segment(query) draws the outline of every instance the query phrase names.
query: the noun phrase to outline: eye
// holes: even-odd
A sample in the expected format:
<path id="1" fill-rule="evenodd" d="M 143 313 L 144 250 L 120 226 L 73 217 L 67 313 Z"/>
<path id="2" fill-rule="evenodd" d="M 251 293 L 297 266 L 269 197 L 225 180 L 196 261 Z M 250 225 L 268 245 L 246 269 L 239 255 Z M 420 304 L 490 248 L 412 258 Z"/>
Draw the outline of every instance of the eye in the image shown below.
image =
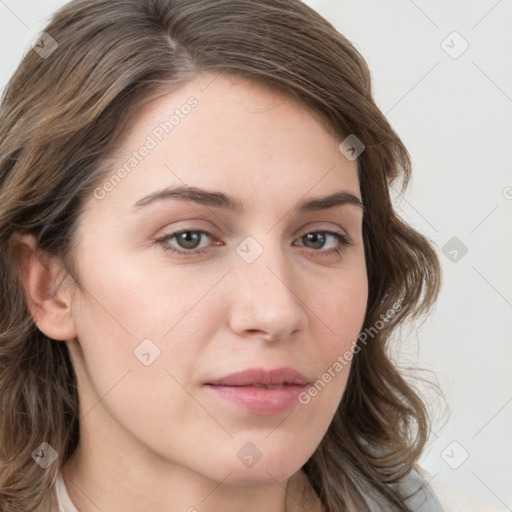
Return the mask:
<path id="1" fill-rule="evenodd" d="M 211 241 L 213 237 L 212 233 L 202 230 L 183 229 L 164 235 L 154 241 L 160 244 L 165 251 L 178 255 L 186 255 L 190 256 L 202 253 L 211 250 Z M 336 257 L 342 254 L 343 250 L 353 243 L 349 236 L 338 232 L 325 230 L 316 230 L 305 234 L 298 239 L 303 243 L 296 244 L 310 249 L 316 254 L 327 257 L 331 256 Z M 217 241 L 212 245 L 223 245 Z"/>
<path id="2" fill-rule="evenodd" d="M 178 254 L 195 254 L 204 252 L 207 249 L 208 245 L 206 246 L 202 243 L 206 237 L 212 239 L 212 234 L 204 230 L 181 230 L 176 232 L 164 235 L 156 240 L 156 242 L 161 244 L 164 250 L 167 251 Z M 178 247 L 169 245 L 169 241 L 173 240 L 174 238 Z"/>
<path id="3" fill-rule="evenodd" d="M 347 235 L 333 231 L 322 230 L 318 230 L 307 233 L 298 239 L 304 242 L 298 245 L 303 245 L 324 256 L 339 256 L 345 248 L 353 244 L 352 239 Z M 331 246 L 325 249 L 326 245 Z"/>

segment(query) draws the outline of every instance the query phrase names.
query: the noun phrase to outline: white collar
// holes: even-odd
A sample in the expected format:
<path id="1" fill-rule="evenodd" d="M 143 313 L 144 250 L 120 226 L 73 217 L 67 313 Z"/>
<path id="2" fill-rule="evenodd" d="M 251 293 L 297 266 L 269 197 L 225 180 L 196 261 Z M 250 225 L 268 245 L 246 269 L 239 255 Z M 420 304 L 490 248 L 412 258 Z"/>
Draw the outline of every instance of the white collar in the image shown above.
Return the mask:
<path id="1" fill-rule="evenodd" d="M 55 490 L 57 501 L 57 508 L 56 512 L 79 512 L 75 506 L 71 500 L 68 493 L 64 480 L 60 471 L 59 471 L 55 485 Z"/>

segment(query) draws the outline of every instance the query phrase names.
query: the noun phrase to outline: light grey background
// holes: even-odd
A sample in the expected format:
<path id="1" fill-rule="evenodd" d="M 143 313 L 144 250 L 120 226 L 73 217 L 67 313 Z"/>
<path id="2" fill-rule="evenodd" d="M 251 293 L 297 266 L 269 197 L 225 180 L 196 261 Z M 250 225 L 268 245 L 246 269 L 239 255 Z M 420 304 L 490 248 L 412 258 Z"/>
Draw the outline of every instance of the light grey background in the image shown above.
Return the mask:
<path id="1" fill-rule="evenodd" d="M 443 288 L 435 310 L 425 323 L 404 331 L 399 351 L 400 362 L 433 370 L 445 394 L 451 413 L 445 424 L 436 422 L 431 441 L 420 462 L 435 478 L 456 483 L 493 505 L 512 508 L 512 379 L 510 369 L 512 361 L 512 239 L 510 225 L 512 206 L 512 0 L 453 1 L 371 0 L 306 0 L 307 4 L 319 11 L 358 48 L 371 67 L 375 99 L 412 154 L 414 165 L 413 180 L 404 196 L 395 195 L 395 204 L 402 216 L 437 245 L 444 272 Z M 0 90 L 53 11 L 65 3 L 61 0 L 0 0 Z M 463 256 L 461 243 L 468 249 Z"/>

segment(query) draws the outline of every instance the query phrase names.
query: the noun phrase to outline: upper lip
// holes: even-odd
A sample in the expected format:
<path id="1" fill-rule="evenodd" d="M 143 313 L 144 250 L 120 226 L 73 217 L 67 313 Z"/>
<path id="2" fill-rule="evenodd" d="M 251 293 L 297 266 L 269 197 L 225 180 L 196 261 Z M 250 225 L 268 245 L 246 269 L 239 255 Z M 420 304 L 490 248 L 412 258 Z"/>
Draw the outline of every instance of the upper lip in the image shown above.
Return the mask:
<path id="1" fill-rule="evenodd" d="M 251 386 L 249 385 L 271 386 L 283 384 L 298 385 L 305 385 L 309 382 L 307 377 L 295 369 L 288 367 L 284 367 L 275 369 L 253 368 L 231 374 L 218 379 L 213 380 L 206 383 L 212 385 L 235 386 Z"/>

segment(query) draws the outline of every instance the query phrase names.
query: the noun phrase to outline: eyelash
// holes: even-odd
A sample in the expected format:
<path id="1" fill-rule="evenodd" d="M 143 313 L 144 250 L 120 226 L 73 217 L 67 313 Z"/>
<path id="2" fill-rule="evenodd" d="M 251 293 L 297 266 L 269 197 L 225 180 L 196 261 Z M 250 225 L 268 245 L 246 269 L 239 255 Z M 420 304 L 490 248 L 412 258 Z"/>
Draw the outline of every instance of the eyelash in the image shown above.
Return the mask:
<path id="1" fill-rule="evenodd" d="M 165 252 L 168 252 L 179 255 L 195 255 L 202 254 L 212 249 L 210 247 L 199 249 L 192 249 L 188 250 L 172 248 L 165 242 L 183 233 L 199 233 L 207 236 L 213 239 L 213 234 L 205 230 L 200 230 L 184 229 L 167 234 L 155 240 L 155 242 L 160 244 Z M 324 257 L 339 257 L 347 247 L 353 245 L 352 239 L 347 235 L 339 233 L 335 231 L 325 230 L 312 230 L 299 237 L 299 240 L 309 234 L 320 233 L 334 236 L 338 240 L 342 247 L 336 247 L 323 252 L 321 249 L 310 249 L 311 252 L 319 253 Z"/>

